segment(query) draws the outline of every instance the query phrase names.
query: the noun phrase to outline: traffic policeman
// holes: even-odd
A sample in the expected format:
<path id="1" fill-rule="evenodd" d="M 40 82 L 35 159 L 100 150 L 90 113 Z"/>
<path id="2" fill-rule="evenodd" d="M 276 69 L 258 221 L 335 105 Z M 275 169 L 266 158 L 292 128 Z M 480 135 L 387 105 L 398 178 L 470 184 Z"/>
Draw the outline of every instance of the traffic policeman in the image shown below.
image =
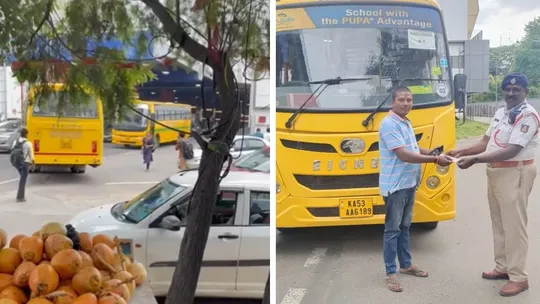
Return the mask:
<path id="1" fill-rule="evenodd" d="M 447 152 L 447 155 L 459 158 L 457 164 L 461 169 L 466 169 L 477 163 L 487 163 L 488 198 L 493 232 L 495 269 L 481 273 L 484 279 L 509 281 L 500 290 L 501 296 L 511 296 L 516 295 L 528 289 L 528 277 L 525 269 L 528 250 L 527 215 L 528 199 L 534 184 L 537 173 L 537 169 L 534 161 L 535 151 L 540 143 L 539 132 L 540 121 L 538 113 L 526 100 L 528 93 L 528 80 L 526 76 L 520 73 L 511 73 L 504 78 L 502 85 L 506 105 L 497 110 L 483 139 L 467 148 Z"/>

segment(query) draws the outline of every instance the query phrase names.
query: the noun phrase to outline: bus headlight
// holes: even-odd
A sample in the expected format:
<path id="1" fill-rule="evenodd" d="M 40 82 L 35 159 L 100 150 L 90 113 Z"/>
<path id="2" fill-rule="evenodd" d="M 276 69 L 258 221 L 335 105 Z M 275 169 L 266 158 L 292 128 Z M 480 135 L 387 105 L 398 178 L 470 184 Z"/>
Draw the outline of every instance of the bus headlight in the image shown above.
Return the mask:
<path id="1" fill-rule="evenodd" d="M 281 192 L 281 188 L 279 183 L 276 183 L 276 194 L 279 194 Z"/>
<path id="2" fill-rule="evenodd" d="M 442 174 L 446 174 L 449 170 L 449 166 L 442 167 L 444 166 L 437 165 L 436 168 L 437 173 Z"/>
<path id="3" fill-rule="evenodd" d="M 426 183 L 427 187 L 431 189 L 434 189 L 438 187 L 440 183 L 440 179 L 437 177 L 435 176 L 431 176 L 427 179 Z"/>

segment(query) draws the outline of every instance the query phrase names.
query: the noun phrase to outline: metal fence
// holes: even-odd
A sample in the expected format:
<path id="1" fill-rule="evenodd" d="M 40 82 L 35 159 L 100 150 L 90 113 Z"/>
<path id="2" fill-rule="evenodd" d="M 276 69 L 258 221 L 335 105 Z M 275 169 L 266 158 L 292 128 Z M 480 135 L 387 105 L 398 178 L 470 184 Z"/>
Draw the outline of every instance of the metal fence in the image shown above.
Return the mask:
<path id="1" fill-rule="evenodd" d="M 501 101 L 497 102 L 486 102 L 470 103 L 466 105 L 465 112 L 467 119 L 482 118 L 489 118 L 493 117 L 498 108 L 505 105 L 505 101 Z M 532 99 L 528 100 L 530 104 L 534 106 L 536 110 L 540 112 L 540 99 Z"/>

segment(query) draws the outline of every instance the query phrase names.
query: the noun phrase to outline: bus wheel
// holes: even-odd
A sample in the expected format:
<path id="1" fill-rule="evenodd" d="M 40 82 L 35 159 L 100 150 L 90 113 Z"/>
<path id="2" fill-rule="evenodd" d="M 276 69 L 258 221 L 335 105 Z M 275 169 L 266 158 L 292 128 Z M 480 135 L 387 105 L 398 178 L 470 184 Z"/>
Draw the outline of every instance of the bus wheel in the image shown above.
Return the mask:
<path id="1" fill-rule="evenodd" d="M 425 230 L 433 230 L 437 228 L 439 222 L 425 222 L 420 224 L 421 228 Z"/>
<path id="2" fill-rule="evenodd" d="M 85 164 L 84 166 L 75 166 L 70 168 L 71 173 L 77 173 L 81 174 L 85 173 L 86 168 Z"/>

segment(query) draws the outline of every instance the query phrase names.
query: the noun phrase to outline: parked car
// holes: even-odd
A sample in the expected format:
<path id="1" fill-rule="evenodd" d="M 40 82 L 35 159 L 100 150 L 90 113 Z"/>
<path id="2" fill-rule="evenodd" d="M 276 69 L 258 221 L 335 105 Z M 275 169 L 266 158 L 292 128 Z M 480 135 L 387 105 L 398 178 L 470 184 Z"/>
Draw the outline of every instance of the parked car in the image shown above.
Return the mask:
<path id="1" fill-rule="evenodd" d="M 11 119 L 0 123 L 0 152 L 9 152 L 12 150 L 13 142 L 20 137 L 20 131 L 22 123 L 20 119 Z"/>
<path id="2" fill-rule="evenodd" d="M 236 171 L 259 172 L 270 173 L 270 146 L 268 146 L 263 148 L 242 156 L 232 164 L 230 171 Z"/>
<path id="3" fill-rule="evenodd" d="M 262 138 L 255 136 L 248 135 L 242 136 L 235 136 L 233 141 L 231 151 L 231 155 L 236 159 L 244 155 L 249 154 L 264 147 L 270 146 L 270 143 L 266 141 Z"/>
<path id="4" fill-rule="evenodd" d="M 233 141 L 233 146 L 230 152 L 233 158 L 233 164 L 237 162 L 251 154 L 257 151 L 262 151 L 262 149 L 270 147 L 269 143 L 263 139 L 255 136 L 236 136 Z M 194 158 L 186 162 L 187 169 L 195 169 L 199 168 L 202 156 L 202 150 L 199 148 L 194 148 Z M 259 169 L 253 169 L 256 171 L 262 171 L 267 170 L 262 167 Z M 266 154 L 269 162 L 269 149 Z M 243 139 L 243 147 L 242 144 L 242 137 Z M 254 157 L 253 161 L 257 160 Z M 269 169 L 269 163 L 268 165 L 268 171 Z"/>
<path id="5" fill-rule="evenodd" d="M 269 271 L 270 255 L 270 179 L 268 174 L 262 173 L 230 172 L 221 183 L 206 247 L 196 293 L 198 297 L 262 298 Z M 152 187 L 129 201 L 105 205 L 79 213 L 69 222 L 79 231 L 85 231 L 91 234 L 105 234 L 111 237 L 117 236 L 122 241 L 121 248 L 125 254 L 144 264 L 147 269 L 149 284 L 155 296 L 163 296 L 167 294 L 178 258 L 180 245 L 184 234 L 191 194 L 198 175 L 198 171 L 186 171 L 175 174 Z"/>

